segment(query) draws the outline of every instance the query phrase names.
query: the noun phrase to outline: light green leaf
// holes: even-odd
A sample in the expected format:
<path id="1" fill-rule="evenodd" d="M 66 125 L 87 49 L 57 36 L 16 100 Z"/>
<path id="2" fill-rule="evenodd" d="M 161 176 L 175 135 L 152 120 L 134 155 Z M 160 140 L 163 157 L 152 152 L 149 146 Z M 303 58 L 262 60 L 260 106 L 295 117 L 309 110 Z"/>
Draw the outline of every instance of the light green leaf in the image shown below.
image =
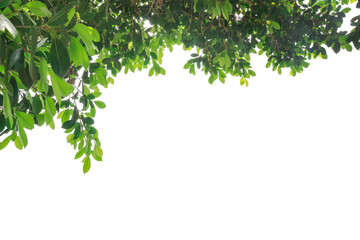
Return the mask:
<path id="1" fill-rule="evenodd" d="M 44 3 L 37 1 L 33 1 L 31 2 L 27 2 L 29 3 L 25 4 L 25 7 L 31 11 L 34 15 L 41 17 L 51 17 L 52 15 L 52 13 L 48 10 L 46 5 Z"/>
<path id="2" fill-rule="evenodd" d="M 4 15 L 0 14 L 0 32 L 4 32 L 6 28 L 8 30 L 11 35 L 12 35 L 15 40 L 17 36 L 17 31 L 13 24 L 7 19 Z"/>
<path id="3" fill-rule="evenodd" d="M 231 66 L 231 61 L 228 55 L 226 53 L 224 58 L 225 62 L 225 66 L 228 68 L 232 67 Z"/>
<path id="4" fill-rule="evenodd" d="M 24 149 L 23 148 L 23 145 L 19 136 L 16 136 L 16 138 L 14 142 L 17 149 L 18 148 L 20 150 Z"/>
<path id="5" fill-rule="evenodd" d="M 50 74 L 51 82 L 53 87 L 54 93 L 59 103 L 61 101 L 61 97 L 65 97 L 72 93 L 74 90 L 74 86 L 73 88 L 72 84 L 68 83 L 63 79 L 59 78 L 58 76 L 54 74 L 52 70 L 50 68 Z"/>
<path id="6" fill-rule="evenodd" d="M 94 150 L 95 154 L 101 158 L 103 156 L 103 152 L 101 147 L 97 145 L 95 145 Z"/>
<path id="7" fill-rule="evenodd" d="M 347 36 L 341 36 L 340 38 L 339 36 L 339 41 L 341 44 L 345 44 L 347 39 Z"/>
<path id="8" fill-rule="evenodd" d="M 51 97 L 47 97 L 46 100 L 46 109 L 49 114 L 51 117 L 55 116 L 56 112 L 56 109 L 54 101 Z"/>
<path id="9" fill-rule="evenodd" d="M 22 124 L 18 124 L 18 129 L 21 141 L 24 147 L 26 147 L 28 143 L 27 135 L 26 134 L 22 126 L 20 125 Z"/>
<path id="10" fill-rule="evenodd" d="M 279 23 L 273 21 L 272 20 L 271 25 L 274 29 L 279 30 L 280 28 L 280 27 Z"/>
<path id="11" fill-rule="evenodd" d="M 241 77 L 240 82 L 241 86 L 242 85 L 246 82 L 245 81 L 244 77 Z"/>
<path id="12" fill-rule="evenodd" d="M 83 172 L 86 173 L 90 170 L 91 166 L 91 162 L 89 157 L 87 155 L 83 160 Z"/>
<path id="13" fill-rule="evenodd" d="M 30 130 L 34 128 L 34 121 L 33 117 L 28 114 L 24 112 L 17 111 L 15 114 L 17 118 L 17 119 L 23 127 L 28 129 Z"/>
<path id="14" fill-rule="evenodd" d="M 57 81 L 58 77 L 56 76 L 52 70 L 53 69 L 49 69 L 51 82 L 53 91 L 56 98 L 58 102 L 61 102 L 61 91 Z"/>
<path id="15" fill-rule="evenodd" d="M 81 39 L 84 43 L 86 47 L 86 49 L 90 55 L 94 55 L 95 53 L 95 51 L 93 47 L 92 40 L 92 36 L 88 27 L 83 24 L 76 24 L 73 28 L 79 35 Z"/>
<path id="16" fill-rule="evenodd" d="M 107 106 L 106 105 L 104 102 L 100 101 L 94 101 L 95 104 L 98 108 L 103 109 Z"/>
<path id="17" fill-rule="evenodd" d="M 72 37 L 71 40 L 70 45 L 70 49 L 69 54 L 70 58 L 73 62 L 75 66 L 82 66 L 83 64 L 83 51 L 85 51 L 83 47 L 79 41 L 76 38 Z"/>
<path id="18" fill-rule="evenodd" d="M 11 139 L 11 136 L 6 137 L 1 143 L 0 141 L 0 150 L 4 149 L 9 143 Z"/>
<path id="19" fill-rule="evenodd" d="M 82 157 L 85 152 L 86 148 L 84 147 L 82 148 L 76 153 L 75 158 L 76 159 L 80 159 L 78 158 Z"/>

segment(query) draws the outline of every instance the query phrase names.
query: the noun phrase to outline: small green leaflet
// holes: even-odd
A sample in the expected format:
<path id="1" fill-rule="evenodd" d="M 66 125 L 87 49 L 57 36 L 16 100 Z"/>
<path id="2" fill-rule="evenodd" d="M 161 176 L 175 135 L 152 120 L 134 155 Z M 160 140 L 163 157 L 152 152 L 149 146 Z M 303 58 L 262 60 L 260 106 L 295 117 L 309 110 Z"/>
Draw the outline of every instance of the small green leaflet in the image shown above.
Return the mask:
<path id="1" fill-rule="evenodd" d="M 90 170 L 91 166 L 91 162 L 89 157 L 87 155 L 83 160 L 83 172 L 86 173 Z"/>
<path id="2" fill-rule="evenodd" d="M 30 130 L 34 128 L 34 121 L 33 117 L 28 114 L 23 112 L 18 111 L 14 114 L 16 114 L 17 119 L 21 124 L 24 128 L 26 128 Z"/>
<path id="3" fill-rule="evenodd" d="M 280 27 L 279 23 L 273 21 L 272 20 L 271 25 L 274 29 L 279 30 L 280 28 Z"/>
<path id="4" fill-rule="evenodd" d="M 16 136 L 14 143 L 15 143 L 16 149 L 17 147 L 20 151 L 21 150 L 23 149 L 23 145 L 19 136 Z"/>
<path id="5" fill-rule="evenodd" d="M 51 17 L 52 15 L 52 13 L 48 10 L 46 5 L 44 3 L 37 1 L 31 1 L 33 2 L 29 2 L 24 6 L 27 8 L 35 15 L 41 17 Z"/>
<path id="6" fill-rule="evenodd" d="M 6 138 L 1 142 L 0 143 L 0 150 L 4 149 L 9 143 L 11 139 L 11 136 L 9 136 Z"/>

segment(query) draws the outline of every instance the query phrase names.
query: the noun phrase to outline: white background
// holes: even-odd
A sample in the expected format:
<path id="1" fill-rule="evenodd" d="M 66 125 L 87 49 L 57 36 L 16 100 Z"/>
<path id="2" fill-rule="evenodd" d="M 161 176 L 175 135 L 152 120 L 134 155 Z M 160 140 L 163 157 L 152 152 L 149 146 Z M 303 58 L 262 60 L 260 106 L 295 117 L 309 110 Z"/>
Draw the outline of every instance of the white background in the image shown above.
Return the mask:
<path id="1" fill-rule="evenodd" d="M 24 151 L 16 150 L 13 144 L 0 152 L 1 176 L 1 226 L 1 240 L 19 239 L 77 239 L 243 239 L 331 239 L 352 240 L 359 239 L 359 195 L 359 125 L 360 121 L 359 86 L 360 52 L 334 54 L 329 50 L 329 60 L 316 59 L 301 75 L 289 78 L 286 70 L 281 76 L 264 67 L 265 57 L 253 57 L 252 64 L 258 76 L 250 80 L 250 87 L 240 86 L 238 78 L 227 78 L 225 86 L 218 81 L 211 86 L 201 71 L 195 77 L 182 68 L 190 54 L 177 51 L 164 56 L 164 66 L 167 71 L 166 76 L 147 78 L 147 70 L 137 74 L 119 75 L 114 85 L 105 90 L 100 99 L 106 102 L 108 108 L 97 111 L 95 122 L 100 134 L 104 155 L 104 162 L 93 161 L 90 173 L 83 174 L 81 160 L 72 160 L 75 153 L 68 143 L 58 120 L 55 131 L 45 127 L 28 131 L 29 145 Z"/>

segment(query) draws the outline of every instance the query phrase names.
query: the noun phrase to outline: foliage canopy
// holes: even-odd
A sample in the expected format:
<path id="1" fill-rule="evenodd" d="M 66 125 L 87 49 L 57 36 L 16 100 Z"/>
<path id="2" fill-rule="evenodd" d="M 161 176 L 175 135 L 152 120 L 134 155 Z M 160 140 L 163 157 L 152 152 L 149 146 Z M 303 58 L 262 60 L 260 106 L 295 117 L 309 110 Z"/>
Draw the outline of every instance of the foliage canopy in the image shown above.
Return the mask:
<path id="1" fill-rule="evenodd" d="M 76 150 L 75 159 L 82 159 L 84 173 L 90 170 L 91 158 L 102 162 L 103 153 L 97 130 L 94 126 L 94 119 L 97 109 L 106 107 L 105 103 L 99 100 L 102 88 L 114 83 L 114 77 L 120 72 L 148 69 L 149 76 L 165 74 L 165 69 L 161 67 L 164 48 L 172 50 L 174 45 L 183 45 L 184 50 L 196 49 L 184 67 L 193 75 L 198 68 L 210 77 L 208 79 L 210 84 L 217 80 L 223 83 L 229 74 L 240 78 L 240 84 L 248 86 L 248 79 L 256 74 L 251 68 L 250 59 L 251 54 L 267 55 L 267 67 L 281 74 L 281 69 L 290 68 L 290 75 L 294 76 L 309 65 L 307 60 L 318 57 L 327 58 L 326 48 L 330 48 L 337 53 L 343 49 L 351 52 L 353 47 L 360 49 L 360 15 L 351 19 L 352 31 L 348 32 L 339 30 L 347 13 L 352 9 L 345 6 L 353 2 L 360 9 L 360 1 L 352 0 L 295 1 L 291 0 L 196 0 L 192 1 L 176 0 L 155 0 L 151 1 L 137 0 L 107 0 L 103 1 L 91 0 L 43 0 L 39 1 L 17 0 L 0 0 L 0 138 L 0 150 L 6 147 L 11 140 L 19 150 L 28 145 L 25 129 L 30 130 L 36 125 L 40 126 L 45 124 L 55 129 L 54 117 L 60 119 L 62 126 L 67 134 L 67 140 Z"/>

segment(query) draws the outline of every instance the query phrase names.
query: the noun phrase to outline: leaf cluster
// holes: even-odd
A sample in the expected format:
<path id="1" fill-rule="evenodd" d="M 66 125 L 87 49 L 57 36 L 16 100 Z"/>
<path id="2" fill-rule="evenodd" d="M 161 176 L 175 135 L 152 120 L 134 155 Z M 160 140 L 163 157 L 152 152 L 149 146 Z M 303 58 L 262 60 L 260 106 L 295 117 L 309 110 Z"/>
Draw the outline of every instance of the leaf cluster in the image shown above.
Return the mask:
<path id="1" fill-rule="evenodd" d="M 84 174 L 90 169 L 92 159 L 102 162 L 103 152 L 94 120 L 97 109 L 107 107 L 99 98 L 103 89 L 114 83 L 114 78 L 122 71 L 126 73 L 148 69 L 150 76 L 167 73 L 161 65 L 164 49 L 172 51 L 174 45 L 183 45 L 184 50 L 197 49 L 184 66 L 192 74 L 196 75 L 196 69 L 206 73 L 210 84 L 217 80 L 223 83 L 228 75 L 239 77 L 241 85 L 249 85 L 248 79 L 256 74 L 251 68 L 251 54 L 265 55 L 267 59 L 267 67 L 281 74 L 283 68 L 290 68 L 290 75 L 294 76 L 309 66 L 308 60 L 316 57 L 327 58 L 327 49 L 331 48 L 336 53 L 343 49 L 350 51 L 360 48 L 360 15 L 351 19 L 352 31 L 348 32 L 339 30 L 347 13 L 352 9 L 345 5 L 356 2 L 356 7 L 360 9 L 360 2 L 352 0 L 332 1 L 245 0 L 241 1 L 229 0 L 155 0 L 151 1 L 135 0 L 107 0 L 103 1 L 91 0 L 65 0 L 53 1 L 5 0 L 0 2 L 0 138 L 0 151 L 12 141 L 19 150 L 28 145 L 25 129 L 30 130 L 37 126 L 47 125 L 54 130 L 56 117 L 61 121 L 61 126 L 67 134 L 67 140 L 76 150 L 75 159 L 82 159 Z"/>

